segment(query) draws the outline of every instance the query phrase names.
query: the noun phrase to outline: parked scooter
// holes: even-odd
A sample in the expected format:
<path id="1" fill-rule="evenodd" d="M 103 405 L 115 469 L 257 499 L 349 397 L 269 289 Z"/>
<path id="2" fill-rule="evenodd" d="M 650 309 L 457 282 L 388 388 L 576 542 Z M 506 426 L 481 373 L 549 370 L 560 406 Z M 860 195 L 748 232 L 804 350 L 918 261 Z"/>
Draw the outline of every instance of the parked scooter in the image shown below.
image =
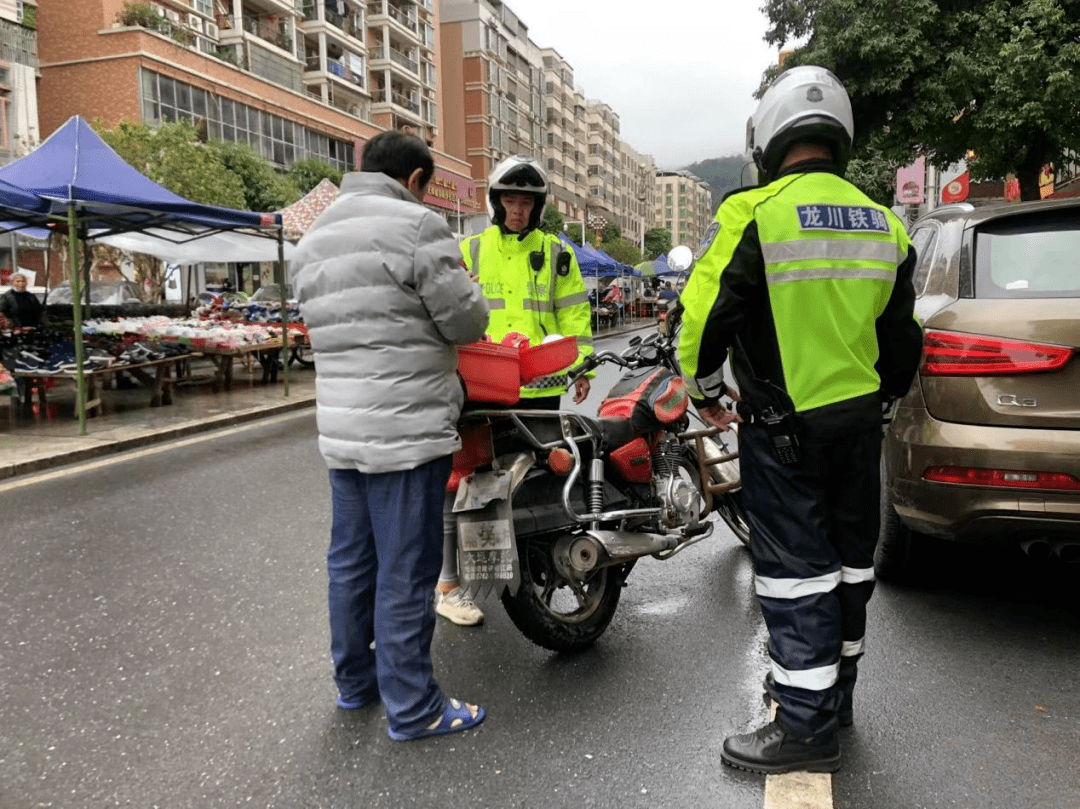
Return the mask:
<path id="1" fill-rule="evenodd" d="M 602 635 L 615 613 L 624 581 L 641 556 L 668 559 L 714 532 L 711 512 L 716 512 L 745 544 L 749 530 L 741 502 L 737 447 L 734 432 L 721 433 L 692 414 L 675 355 L 679 308 L 672 307 L 661 332 L 634 338 L 623 353 L 603 352 L 587 358 L 577 375 L 604 364 L 618 364 L 626 372 L 602 401 L 597 419 L 566 411 L 485 408 L 474 402 L 464 412 L 461 427 L 464 448 L 456 455 L 452 484 L 456 486 L 459 570 L 473 592 L 497 591 L 514 625 L 535 644 L 558 652 L 585 648 Z"/>

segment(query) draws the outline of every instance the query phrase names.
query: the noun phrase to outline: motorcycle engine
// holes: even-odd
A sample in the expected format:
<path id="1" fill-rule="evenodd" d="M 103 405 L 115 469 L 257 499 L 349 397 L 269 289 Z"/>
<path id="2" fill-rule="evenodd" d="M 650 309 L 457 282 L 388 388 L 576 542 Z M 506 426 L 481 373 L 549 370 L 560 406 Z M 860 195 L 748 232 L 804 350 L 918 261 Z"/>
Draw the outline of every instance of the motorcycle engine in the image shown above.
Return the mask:
<path id="1" fill-rule="evenodd" d="M 692 462 L 687 456 L 683 447 L 677 440 L 662 441 L 653 455 L 653 483 L 654 493 L 663 510 L 663 523 L 669 527 L 677 527 L 700 521 L 704 508 L 704 501 L 697 484 Z"/>

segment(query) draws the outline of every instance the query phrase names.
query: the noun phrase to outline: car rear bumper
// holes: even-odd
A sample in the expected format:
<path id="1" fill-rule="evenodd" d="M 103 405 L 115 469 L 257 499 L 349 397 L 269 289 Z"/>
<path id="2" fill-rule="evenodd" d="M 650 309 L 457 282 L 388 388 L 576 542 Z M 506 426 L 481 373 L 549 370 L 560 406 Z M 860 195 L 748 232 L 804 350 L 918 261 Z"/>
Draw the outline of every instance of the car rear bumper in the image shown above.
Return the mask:
<path id="1" fill-rule="evenodd" d="M 900 408 L 886 436 L 883 452 L 885 476 L 882 484 L 889 486 L 897 513 L 906 525 L 920 533 L 971 542 L 1013 542 L 1080 532 L 1080 492 L 977 486 L 933 482 L 923 479 L 923 473 L 930 466 L 947 466 L 1068 473 L 1080 479 L 1080 431 L 991 427 L 935 421 L 924 408 Z"/>

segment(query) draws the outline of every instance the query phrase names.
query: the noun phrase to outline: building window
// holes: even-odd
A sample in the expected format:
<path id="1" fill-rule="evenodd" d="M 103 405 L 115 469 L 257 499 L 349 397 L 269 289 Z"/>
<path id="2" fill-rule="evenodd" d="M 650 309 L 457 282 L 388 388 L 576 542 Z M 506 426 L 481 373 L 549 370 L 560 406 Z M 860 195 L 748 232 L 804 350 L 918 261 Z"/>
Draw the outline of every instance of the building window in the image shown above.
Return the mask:
<path id="1" fill-rule="evenodd" d="M 286 119 L 213 94 L 143 68 L 141 72 L 141 103 L 144 120 L 152 124 L 184 120 L 197 126 L 205 122 L 208 137 L 229 141 L 244 141 L 277 165 L 286 167 L 305 156 L 318 157 L 346 172 L 354 169 L 354 148 L 352 144 L 326 136 Z"/>

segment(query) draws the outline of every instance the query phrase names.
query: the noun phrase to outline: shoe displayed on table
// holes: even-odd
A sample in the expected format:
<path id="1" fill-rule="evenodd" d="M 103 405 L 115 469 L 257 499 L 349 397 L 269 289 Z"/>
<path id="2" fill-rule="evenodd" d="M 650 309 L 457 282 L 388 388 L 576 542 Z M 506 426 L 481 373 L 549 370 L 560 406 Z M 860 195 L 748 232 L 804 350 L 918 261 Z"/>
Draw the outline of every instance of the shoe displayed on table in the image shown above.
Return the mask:
<path id="1" fill-rule="evenodd" d="M 779 700 L 776 695 L 775 686 L 775 680 L 772 673 L 770 672 L 766 674 L 763 683 L 763 692 L 762 697 L 766 707 L 769 708 L 774 704 L 779 705 Z M 845 705 L 843 703 L 837 713 L 837 719 L 840 727 L 849 727 L 853 725 L 853 708 L 851 704 Z"/>
<path id="2" fill-rule="evenodd" d="M 455 699 L 448 699 L 441 717 L 425 728 L 409 733 L 396 731 L 392 728 L 388 728 L 388 734 L 391 739 L 397 741 L 409 741 L 463 731 L 477 726 L 482 723 L 486 715 L 483 708 Z"/>
<path id="3" fill-rule="evenodd" d="M 482 624 L 484 620 L 484 614 L 477 606 L 472 598 L 465 594 L 464 588 L 458 586 L 444 594 L 436 587 L 435 596 L 435 608 L 437 613 L 456 624 L 464 626 L 473 626 Z"/>
<path id="4" fill-rule="evenodd" d="M 750 733 L 730 736 L 724 741 L 721 754 L 723 763 L 733 767 L 756 773 L 775 774 L 798 771 L 829 773 L 839 771 L 841 764 L 841 756 L 838 734 L 834 732 L 821 739 L 800 739 L 785 731 L 776 720 Z"/>

